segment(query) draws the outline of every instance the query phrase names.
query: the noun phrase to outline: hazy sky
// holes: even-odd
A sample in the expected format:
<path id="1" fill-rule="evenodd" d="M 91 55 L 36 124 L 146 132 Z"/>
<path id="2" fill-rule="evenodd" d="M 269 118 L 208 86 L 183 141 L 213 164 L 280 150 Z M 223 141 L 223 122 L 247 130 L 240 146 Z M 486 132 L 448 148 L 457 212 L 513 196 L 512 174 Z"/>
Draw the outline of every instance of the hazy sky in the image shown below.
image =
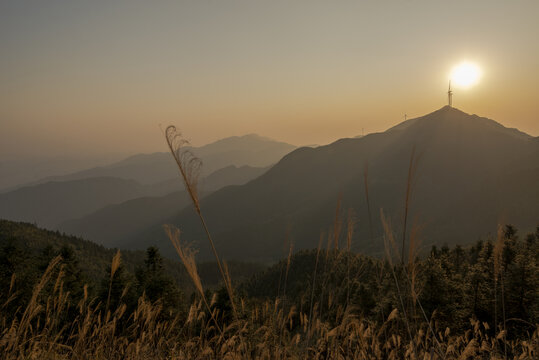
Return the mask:
<path id="1" fill-rule="evenodd" d="M 453 65 L 463 60 L 475 61 L 482 68 L 483 76 L 478 85 L 466 90 L 455 89 L 453 104 L 464 111 L 490 117 L 509 127 L 516 127 L 534 136 L 539 136 L 538 95 L 539 73 L 539 1 L 479 0 L 453 1 L 419 0 L 383 1 L 229 1 L 225 0 L 171 1 L 106 1 L 0 0 L 0 159 L 32 156 L 87 155 L 165 151 L 165 144 L 158 125 L 177 124 L 196 146 L 227 136 L 255 133 L 296 144 L 327 143 L 339 138 L 383 130 L 401 121 L 405 112 L 410 117 L 422 115 L 445 105 L 448 75 Z"/>

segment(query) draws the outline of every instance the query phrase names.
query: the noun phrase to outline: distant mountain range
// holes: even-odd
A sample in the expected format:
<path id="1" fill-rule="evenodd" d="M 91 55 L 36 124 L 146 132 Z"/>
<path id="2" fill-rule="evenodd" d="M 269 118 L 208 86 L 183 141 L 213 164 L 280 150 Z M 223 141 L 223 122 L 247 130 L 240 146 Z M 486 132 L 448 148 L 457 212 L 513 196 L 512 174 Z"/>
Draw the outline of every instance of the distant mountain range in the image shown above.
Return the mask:
<path id="1" fill-rule="evenodd" d="M 467 244 L 496 231 L 498 224 L 512 223 L 525 232 L 539 224 L 539 139 L 493 121 L 446 106 L 425 116 L 406 121 L 384 132 L 369 134 L 360 138 L 342 139 L 329 145 L 312 148 L 300 148 L 290 153 L 264 174 L 244 185 L 226 187 L 207 196 L 201 201 L 201 207 L 219 251 L 225 258 L 270 261 L 283 256 L 284 241 L 293 241 L 296 249 L 317 247 L 321 233 L 331 233 L 338 199 L 342 199 L 341 216 L 352 208 L 357 218 L 352 247 L 369 254 L 383 253 L 382 229 L 380 218 L 380 208 L 390 218 L 397 240 L 401 241 L 409 164 L 413 153 L 417 164 L 411 185 L 408 230 L 418 223 L 420 245 L 426 248 L 433 244 Z M 150 244 L 158 244 L 166 254 L 172 254 L 172 249 L 162 230 L 162 223 L 173 223 L 180 227 L 184 241 L 195 241 L 200 250 L 200 259 L 210 259 L 211 255 L 199 222 L 192 209 L 178 207 L 178 213 L 167 218 L 159 219 L 121 245 L 131 248 L 142 248 Z M 367 178 L 371 215 L 368 210 L 365 193 L 365 177 Z"/>
<path id="2" fill-rule="evenodd" d="M 113 155 L 93 158 L 83 157 L 69 157 L 71 156 L 56 157 L 26 158 L 6 160 L 0 160 L 0 193 L 4 193 L 26 185 L 37 184 L 39 181 L 48 177 L 68 174 L 98 165 L 112 162 Z"/>
<path id="3" fill-rule="evenodd" d="M 62 182 L 54 181 L 28 187 L 24 187 L 4 194 L 0 194 L 0 218 L 12 220 L 31 222 L 52 229 L 59 223 L 67 219 L 79 217 L 112 203 L 118 203 L 145 195 L 146 188 L 135 181 L 109 177 L 92 178 Z"/>
<path id="4" fill-rule="evenodd" d="M 37 181 L 34 185 L 23 186 L 11 191 L 0 193 L 0 218 L 36 223 L 40 226 L 55 229 L 70 220 L 82 218 L 102 209 L 107 214 L 111 213 L 110 205 L 118 205 L 115 219 L 119 220 L 139 210 L 149 219 L 155 219 L 158 213 L 161 218 L 165 218 L 173 214 L 172 205 L 165 195 L 184 191 L 177 167 L 169 153 L 146 154 L 137 155 L 105 167 L 98 167 L 63 176 L 51 177 Z M 292 150 L 295 146 L 254 135 L 226 138 L 205 146 L 191 149 L 204 162 L 203 175 L 200 181 L 200 189 L 206 194 L 229 185 L 241 185 L 267 171 L 270 165 L 274 164 L 288 151 Z M 81 229 L 88 227 L 81 224 L 81 228 L 67 227 L 78 235 L 90 235 Z M 141 210 L 127 209 L 148 202 L 157 204 Z M 123 230 L 107 227 L 105 237 Z M 149 215 L 150 208 L 160 212 Z M 124 205 L 122 203 L 135 199 L 141 199 Z M 90 219 L 100 218 L 98 213 Z M 147 223 L 141 220 L 137 225 Z M 182 206 L 181 202 L 175 205 Z"/>
<path id="5" fill-rule="evenodd" d="M 248 135 L 228 137 L 200 147 L 186 147 L 203 161 L 202 176 L 206 176 L 220 169 L 231 166 L 241 167 L 246 165 L 253 167 L 267 167 L 277 162 L 285 155 L 297 147 L 293 145 L 252 134 Z M 168 151 L 149 154 L 138 154 L 127 158 L 121 161 L 105 166 L 96 167 L 80 171 L 67 175 L 47 177 L 29 185 L 52 181 L 65 181 L 101 177 L 112 177 L 136 181 L 144 185 L 157 184 L 178 177 L 178 171 L 172 157 Z"/>

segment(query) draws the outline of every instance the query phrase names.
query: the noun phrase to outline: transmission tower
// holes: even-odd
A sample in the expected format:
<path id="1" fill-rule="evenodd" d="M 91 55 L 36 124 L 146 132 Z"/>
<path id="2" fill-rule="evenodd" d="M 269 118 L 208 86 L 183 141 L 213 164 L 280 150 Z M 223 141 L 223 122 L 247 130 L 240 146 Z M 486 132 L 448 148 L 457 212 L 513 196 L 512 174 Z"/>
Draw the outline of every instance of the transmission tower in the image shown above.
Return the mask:
<path id="1" fill-rule="evenodd" d="M 448 104 L 451 108 L 452 106 L 452 97 L 453 93 L 451 89 L 451 80 L 449 80 L 448 97 Z"/>

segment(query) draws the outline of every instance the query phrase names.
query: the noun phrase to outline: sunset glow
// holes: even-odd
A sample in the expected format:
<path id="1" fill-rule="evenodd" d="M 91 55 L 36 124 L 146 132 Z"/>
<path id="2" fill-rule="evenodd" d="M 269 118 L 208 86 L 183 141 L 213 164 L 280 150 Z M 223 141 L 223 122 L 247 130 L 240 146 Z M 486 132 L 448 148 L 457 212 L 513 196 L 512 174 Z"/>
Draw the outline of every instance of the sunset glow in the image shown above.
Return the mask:
<path id="1" fill-rule="evenodd" d="M 454 67 L 451 72 L 450 78 L 453 84 L 462 87 L 466 88 L 477 84 L 481 76 L 481 70 L 478 65 L 470 62 L 462 62 Z"/>

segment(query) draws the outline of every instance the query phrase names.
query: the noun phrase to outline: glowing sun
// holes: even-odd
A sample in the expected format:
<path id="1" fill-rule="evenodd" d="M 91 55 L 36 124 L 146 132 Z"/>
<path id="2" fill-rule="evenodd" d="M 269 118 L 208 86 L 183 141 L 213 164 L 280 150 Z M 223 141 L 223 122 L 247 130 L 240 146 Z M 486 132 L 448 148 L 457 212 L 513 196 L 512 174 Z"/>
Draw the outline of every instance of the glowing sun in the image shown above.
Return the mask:
<path id="1" fill-rule="evenodd" d="M 481 76 L 481 69 L 476 64 L 469 62 L 462 62 L 454 67 L 451 72 L 450 77 L 451 83 L 461 87 L 469 87 L 476 84 Z"/>

